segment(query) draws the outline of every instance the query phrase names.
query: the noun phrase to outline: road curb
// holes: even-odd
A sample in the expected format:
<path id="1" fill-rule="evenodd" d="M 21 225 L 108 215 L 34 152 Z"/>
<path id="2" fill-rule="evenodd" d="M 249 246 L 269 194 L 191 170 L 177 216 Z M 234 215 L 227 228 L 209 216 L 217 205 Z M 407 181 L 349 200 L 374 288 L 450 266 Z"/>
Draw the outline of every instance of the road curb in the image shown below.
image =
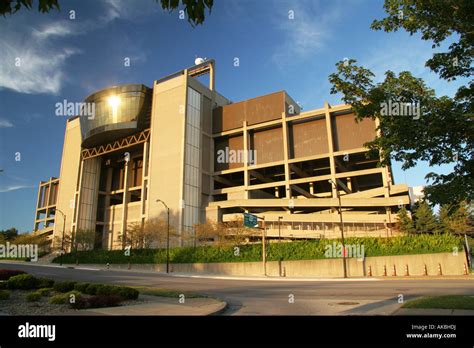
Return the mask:
<path id="1" fill-rule="evenodd" d="M 228 303 L 219 299 L 216 300 L 218 300 L 222 303 L 221 304 L 220 308 L 211 313 L 210 313 L 205 316 L 215 316 L 223 314 L 227 309 L 228 307 Z"/>
<path id="2" fill-rule="evenodd" d="M 380 277 L 350 278 L 335 278 L 325 277 L 319 278 L 277 277 L 263 276 L 259 277 L 255 276 L 234 276 L 211 274 L 184 274 L 159 272 L 150 270 L 134 269 L 111 268 L 107 269 L 105 264 L 103 268 L 92 267 L 76 265 L 64 265 L 60 266 L 55 264 L 40 264 L 28 262 L 0 260 L 0 263 L 24 265 L 42 267 L 46 267 L 68 269 L 73 269 L 91 271 L 106 271 L 127 272 L 131 272 L 147 274 L 156 274 L 161 276 L 181 278 L 209 279 L 224 280 L 237 280 L 260 281 L 289 282 L 339 282 L 359 282 L 382 281 L 405 280 L 455 280 L 474 280 L 474 275 L 452 276 L 412 276 L 408 277 L 402 276 Z"/>

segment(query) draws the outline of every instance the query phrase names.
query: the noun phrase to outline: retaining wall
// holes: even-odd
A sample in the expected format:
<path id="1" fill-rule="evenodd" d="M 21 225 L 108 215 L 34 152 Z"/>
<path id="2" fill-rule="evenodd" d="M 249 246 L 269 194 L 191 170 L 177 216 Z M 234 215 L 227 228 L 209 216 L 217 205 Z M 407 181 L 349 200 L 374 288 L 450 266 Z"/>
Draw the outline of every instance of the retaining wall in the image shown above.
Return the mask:
<path id="1" fill-rule="evenodd" d="M 421 254 L 411 255 L 368 257 L 364 259 L 346 258 L 347 272 L 348 277 L 383 276 L 420 276 L 427 275 L 431 276 L 444 275 L 464 275 L 467 267 L 467 260 L 464 252 L 460 252 L 456 255 L 452 253 Z M 266 263 L 266 275 L 271 276 L 302 277 L 343 277 L 343 259 L 319 259 L 317 260 L 279 261 L 270 261 Z M 170 264 L 170 271 L 176 273 L 207 275 L 252 276 L 262 276 L 264 272 L 263 262 L 228 262 L 226 263 L 204 263 Z M 130 269 L 165 272 L 166 264 L 131 264 Z M 128 269 L 130 265 L 124 264 L 112 264 L 109 269 Z M 104 264 L 87 265 L 88 267 L 106 268 Z"/>

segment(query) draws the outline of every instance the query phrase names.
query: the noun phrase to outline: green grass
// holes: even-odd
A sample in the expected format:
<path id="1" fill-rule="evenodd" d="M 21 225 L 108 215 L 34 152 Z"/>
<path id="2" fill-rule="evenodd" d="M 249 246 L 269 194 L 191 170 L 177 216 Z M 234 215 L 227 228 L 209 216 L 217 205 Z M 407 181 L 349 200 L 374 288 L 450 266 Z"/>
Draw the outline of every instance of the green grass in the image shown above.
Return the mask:
<path id="1" fill-rule="evenodd" d="M 168 297 L 177 298 L 181 295 L 183 294 L 186 298 L 195 298 L 206 297 L 204 296 L 193 293 L 180 291 L 176 290 L 166 289 L 155 288 L 141 287 L 132 287 L 134 288 L 140 292 L 140 294 L 145 295 L 155 296 L 162 297 Z"/>
<path id="2" fill-rule="evenodd" d="M 455 246 L 462 251 L 461 241 L 459 237 L 449 234 L 432 235 L 423 234 L 389 238 L 346 238 L 346 244 L 359 245 L 364 246 L 365 257 L 376 256 L 406 255 L 432 253 L 451 252 Z M 261 260 L 262 247 L 260 243 L 249 245 L 239 245 L 239 256 L 234 255 L 234 245 L 223 247 L 206 246 L 175 248 L 170 249 L 170 263 L 202 263 L 225 262 L 253 262 Z M 81 264 L 125 264 L 129 263 L 136 264 L 166 263 L 166 250 L 162 249 L 131 250 L 131 256 L 126 256 L 123 250 L 97 250 L 78 252 L 77 259 Z M 327 245 L 331 245 L 340 241 L 323 239 L 324 240 L 297 241 L 286 243 L 271 243 L 267 249 L 267 261 L 288 260 L 301 260 L 324 259 Z M 76 257 L 75 253 L 63 255 L 63 263 L 76 263 Z M 59 263 L 61 258 L 57 257 L 52 262 Z"/>
<path id="3" fill-rule="evenodd" d="M 449 309 L 453 309 L 474 310 L 474 296 L 448 295 L 445 296 L 425 297 L 407 302 L 401 307 L 406 308 L 414 308 Z"/>

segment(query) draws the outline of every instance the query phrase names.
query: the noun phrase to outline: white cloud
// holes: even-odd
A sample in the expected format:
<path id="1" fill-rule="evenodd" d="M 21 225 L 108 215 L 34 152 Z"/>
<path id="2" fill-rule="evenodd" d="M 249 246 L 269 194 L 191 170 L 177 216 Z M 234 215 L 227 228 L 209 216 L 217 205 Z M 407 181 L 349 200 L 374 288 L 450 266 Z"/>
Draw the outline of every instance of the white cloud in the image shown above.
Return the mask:
<path id="1" fill-rule="evenodd" d="M 326 44 L 331 35 L 331 29 L 332 25 L 340 16 L 341 10 L 339 2 L 331 3 L 332 8 L 323 10 L 318 2 L 305 2 L 291 2 L 277 7 L 278 12 L 275 16 L 278 21 L 276 25 L 278 30 L 282 32 L 282 37 L 283 43 L 277 47 L 276 51 L 272 56 L 272 60 L 281 68 L 293 64 L 297 64 L 301 61 L 310 57 L 325 47 Z M 293 15 L 293 19 L 289 18 Z"/>
<path id="2" fill-rule="evenodd" d="M 107 0 L 100 5 L 98 12 L 103 14 L 92 19 L 81 21 L 64 20 L 44 22 L 47 17 L 34 17 L 37 22 L 39 18 L 41 22 L 30 23 L 31 17 L 17 16 L 14 22 L 0 22 L 0 30 L 2 34 L 2 40 L 0 40 L 0 88 L 6 88 L 20 93 L 33 94 L 39 94 L 43 93 L 57 95 L 60 91 L 66 79 L 64 68 L 69 57 L 82 52 L 75 48 L 54 45 L 54 40 L 74 35 L 82 35 L 103 27 L 117 18 L 130 19 L 149 15 L 162 9 L 157 2 L 145 3 L 138 5 L 134 2 L 121 0 Z M 147 58 L 140 54 L 135 59 L 143 61 Z"/>
<path id="3" fill-rule="evenodd" d="M 70 35 L 74 33 L 71 27 L 70 21 L 59 21 L 57 22 L 49 23 L 48 25 L 44 26 L 39 30 L 34 28 L 32 32 L 33 36 L 39 39 L 47 39 L 55 36 L 59 37 L 66 36 Z"/>
<path id="4" fill-rule="evenodd" d="M 0 128 L 8 128 L 13 127 L 13 124 L 9 121 L 5 119 L 0 119 Z"/>
<path id="5" fill-rule="evenodd" d="M 36 187 L 33 185 L 6 185 L 8 186 L 0 187 L 0 193 L 3 193 L 17 190 L 24 189 L 28 189 Z"/>
<path id="6" fill-rule="evenodd" d="M 63 70 L 64 64 L 67 58 L 79 52 L 78 50 L 69 48 L 60 48 L 55 50 L 44 45 L 41 40 L 35 40 L 31 37 L 23 41 L 16 37 L 9 41 L 0 41 L 0 51 L 3 53 L 0 56 L 0 87 L 11 89 L 19 93 L 36 94 L 43 93 L 54 94 L 58 94 L 64 80 L 64 74 Z M 7 36 L 12 34 L 3 33 Z"/>

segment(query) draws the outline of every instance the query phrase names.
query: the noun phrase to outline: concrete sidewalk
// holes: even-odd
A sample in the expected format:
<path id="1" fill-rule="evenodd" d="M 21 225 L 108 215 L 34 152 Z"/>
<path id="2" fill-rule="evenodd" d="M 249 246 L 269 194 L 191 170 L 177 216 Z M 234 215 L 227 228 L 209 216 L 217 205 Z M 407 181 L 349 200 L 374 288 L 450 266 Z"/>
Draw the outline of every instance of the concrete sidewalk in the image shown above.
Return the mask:
<path id="1" fill-rule="evenodd" d="M 162 297 L 143 295 L 139 297 L 147 301 L 145 303 L 123 306 L 82 310 L 78 311 L 73 315 L 93 315 L 146 316 L 168 316 L 172 315 L 181 316 L 206 316 L 220 314 L 227 306 L 226 302 L 211 298 L 195 298 L 185 299 L 185 303 L 179 303 L 177 298 Z"/>

